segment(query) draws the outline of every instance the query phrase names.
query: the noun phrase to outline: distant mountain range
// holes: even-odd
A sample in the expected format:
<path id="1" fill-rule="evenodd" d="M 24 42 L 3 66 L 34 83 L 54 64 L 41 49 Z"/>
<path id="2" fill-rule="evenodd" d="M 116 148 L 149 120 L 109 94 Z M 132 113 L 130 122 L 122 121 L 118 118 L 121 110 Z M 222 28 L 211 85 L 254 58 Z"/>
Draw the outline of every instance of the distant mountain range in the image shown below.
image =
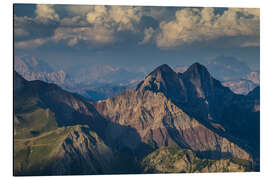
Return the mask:
<path id="1" fill-rule="evenodd" d="M 40 80 L 51 83 L 57 84 L 66 90 L 77 93 L 91 100 L 96 101 L 101 100 L 118 95 L 125 90 L 129 88 L 135 88 L 138 83 L 144 78 L 146 72 L 140 71 L 132 71 L 125 68 L 115 67 L 104 65 L 95 65 L 88 67 L 83 67 L 78 69 L 70 75 L 63 70 L 55 70 L 47 63 L 33 56 L 15 56 L 15 70 L 27 80 Z M 244 62 L 240 61 L 233 57 L 223 56 L 219 56 L 207 62 L 206 66 L 214 77 L 221 81 L 223 85 L 229 87 L 234 93 L 246 95 L 258 85 L 260 80 L 258 71 L 251 71 L 249 67 Z M 174 71 L 184 73 L 188 68 L 188 66 L 174 66 Z"/>
<path id="2" fill-rule="evenodd" d="M 113 67 L 106 65 L 93 65 L 93 66 L 81 68 L 78 71 L 78 72 L 73 75 L 74 79 L 77 84 L 83 84 L 87 85 L 92 84 L 96 84 L 105 85 L 103 84 L 120 85 L 129 83 L 132 81 L 136 80 L 140 80 L 144 78 L 145 74 L 141 72 L 136 72 L 128 70 L 124 68 L 117 67 Z"/>
<path id="3" fill-rule="evenodd" d="M 19 57 L 15 56 L 14 61 L 14 67 L 17 72 L 22 75 L 25 79 L 30 80 L 41 80 L 46 82 L 53 83 L 57 84 L 61 86 L 66 87 L 72 86 L 73 82 L 73 81 L 67 73 L 63 70 L 56 71 L 47 63 L 33 56 L 21 56 Z"/>
<path id="4" fill-rule="evenodd" d="M 221 83 L 225 86 L 230 88 L 234 93 L 239 94 L 243 94 L 245 95 L 252 91 L 253 89 L 259 85 L 260 84 L 256 84 L 250 80 L 244 79 L 240 79 L 238 80 L 230 80 L 224 81 Z"/>
<path id="5" fill-rule="evenodd" d="M 141 72 L 134 72 L 127 70 L 123 68 L 116 68 L 109 66 L 101 65 L 97 65 L 89 67 L 83 67 L 76 71 L 78 73 L 69 74 L 63 70 L 54 70 L 49 64 L 44 61 L 32 56 L 24 55 L 26 56 L 16 56 L 14 60 L 14 64 L 15 70 L 27 80 L 41 80 L 50 83 L 54 83 L 66 90 L 74 92 L 94 101 L 101 100 L 118 95 L 122 92 L 128 88 L 135 88 L 138 82 L 143 79 L 145 73 Z"/>
<path id="6" fill-rule="evenodd" d="M 167 65 L 162 65 L 158 67 L 142 80 L 135 89 L 124 90 L 120 95 L 96 102 L 90 101 L 79 95 L 65 91 L 56 85 L 40 81 L 27 81 L 15 71 L 14 79 L 14 175 L 52 175 L 75 174 L 151 173 L 186 172 L 220 172 L 259 171 L 260 145 L 260 91 L 258 86 L 246 95 L 237 95 L 211 76 L 207 69 L 199 63 L 194 63 L 183 73 L 177 73 Z"/>
<path id="7" fill-rule="evenodd" d="M 237 79 L 243 78 L 244 77 L 251 72 L 251 70 L 248 65 L 244 62 L 241 61 L 234 57 L 226 56 L 218 56 L 208 61 L 208 63 L 206 66 L 209 70 L 213 76 L 222 81 Z"/>

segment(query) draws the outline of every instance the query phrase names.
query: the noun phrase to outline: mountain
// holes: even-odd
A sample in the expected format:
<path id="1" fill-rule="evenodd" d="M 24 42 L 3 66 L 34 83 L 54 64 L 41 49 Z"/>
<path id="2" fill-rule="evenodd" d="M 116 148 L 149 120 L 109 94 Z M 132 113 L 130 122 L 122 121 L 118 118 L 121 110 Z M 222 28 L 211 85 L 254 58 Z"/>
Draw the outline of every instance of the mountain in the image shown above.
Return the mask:
<path id="1" fill-rule="evenodd" d="M 246 95 L 251 91 L 257 86 L 260 84 L 260 75 L 258 71 L 253 71 L 248 74 L 246 74 L 243 78 L 237 79 L 227 80 L 222 82 L 223 85 L 229 87 L 234 93 L 238 94 L 242 94 Z"/>
<path id="2" fill-rule="evenodd" d="M 203 159 L 199 157 L 193 152 L 187 149 L 182 149 L 175 147 L 164 147 L 155 151 L 144 158 L 142 162 L 142 166 L 144 170 L 144 172 L 149 173 L 187 173 L 210 172 L 246 172 L 251 171 L 252 166 L 249 161 L 241 160 L 236 158 L 230 159 L 211 160 L 207 159 Z"/>
<path id="3" fill-rule="evenodd" d="M 123 68 L 115 68 L 110 66 L 96 65 L 89 67 L 80 68 L 78 73 L 76 75 L 72 74 L 72 76 L 63 70 L 54 70 L 51 65 L 33 56 L 23 55 L 25 56 L 15 56 L 14 61 L 14 65 L 16 73 L 17 72 L 27 80 L 31 81 L 36 80 L 40 80 L 45 82 L 57 84 L 64 89 L 81 95 L 88 99 L 95 101 L 101 100 L 118 95 L 122 92 L 128 88 L 134 88 L 137 84 L 143 77 L 144 73 L 140 72 L 132 72 L 127 70 Z"/>
<path id="4" fill-rule="evenodd" d="M 16 71 L 14 74 L 14 165 L 14 175 L 53 175 L 76 174 L 97 174 L 124 173 L 128 170 L 128 172 L 136 172 L 136 168 L 132 171 L 129 169 L 133 169 L 132 164 L 133 159 L 128 159 L 129 156 L 123 156 L 122 153 L 114 149 L 104 141 L 103 128 L 108 126 L 110 123 L 103 119 L 95 109 L 91 102 L 86 100 L 80 96 L 65 91 L 56 85 L 43 82 L 38 80 L 34 81 L 28 81 L 22 78 Z M 115 126 L 121 129 L 117 124 Z"/>
<path id="5" fill-rule="evenodd" d="M 83 84 L 88 85 L 92 84 L 101 85 L 107 84 L 114 85 L 118 85 L 130 82 L 130 81 L 139 79 L 143 79 L 144 75 L 144 73 L 127 70 L 126 68 L 114 67 L 106 65 L 102 65 L 98 64 L 92 66 L 80 68 L 77 73 L 73 75 L 75 80 L 77 84 Z"/>
<path id="6" fill-rule="evenodd" d="M 43 72 L 50 73 L 54 71 L 52 67 L 47 63 L 33 56 L 25 55 L 23 56 L 15 56 L 14 59 L 14 65 L 15 69 L 17 72 L 21 72 L 22 74 L 30 72 Z"/>
<path id="7" fill-rule="evenodd" d="M 21 175 L 97 174 L 132 173 L 167 172 L 207 172 L 240 171 L 259 171 L 260 146 L 259 142 L 260 136 L 259 125 L 260 105 L 259 87 L 255 89 L 246 96 L 234 94 L 229 88 L 225 87 L 209 73 L 205 66 L 195 62 L 183 73 L 177 73 L 165 64 L 158 67 L 142 80 L 135 89 L 128 89 L 117 96 L 95 102 L 87 100 L 81 96 L 65 91 L 56 85 L 39 81 L 27 81 L 18 74 L 14 73 L 14 175 Z"/>
<path id="8" fill-rule="evenodd" d="M 110 97 L 113 97 L 118 95 L 122 92 L 129 88 L 129 86 L 120 86 L 112 85 L 106 84 L 108 85 L 96 86 L 88 86 L 80 87 L 75 90 L 73 90 L 74 92 L 79 94 L 84 97 L 90 100 L 96 102 L 94 101 L 104 100 Z"/>
<path id="9" fill-rule="evenodd" d="M 63 70 L 56 71 L 47 63 L 33 56 L 28 56 L 24 55 L 26 56 L 15 56 L 14 61 L 14 65 L 16 73 L 17 72 L 21 75 L 26 79 L 30 81 L 33 80 L 41 80 L 46 82 L 53 83 L 57 84 L 63 87 L 69 87 L 73 85 L 73 82 L 70 76 Z"/>
<path id="10" fill-rule="evenodd" d="M 258 85 L 259 85 L 260 81 L 260 75 L 259 71 L 251 71 L 253 72 L 249 72 L 251 73 L 247 75 L 247 79 Z"/>
<path id="11" fill-rule="evenodd" d="M 234 57 L 226 56 L 217 56 L 206 63 L 206 66 L 210 73 L 217 79 L 221 81 L 223 86 L 229 87 L 233 93 L 246 95 L 258 85 L 259 85 L 260 78 L 259 75 L 259 71 L 251 71 L 247 64 L 241 61 L 240 61 Z M 178 73 L 184 73 L 188 68 L 188 66 L 175 66 L 173 69 Z"/>
<path id="12" fill-rule="evenodd" d="M 219 80 L 223 81 L 230 80 L 242 79 L 248 75 L 249 73 L 250 75 L 251 70 L 247 64 L 242 61 L 239 60 L 234 57 L 228 56 L 218 56 L 210 60 L 206 66 L 213 76 Z"/>
<path id="13" fill-rule="evenodd" d="M 110 98 L 104 101 L 100 101 L 96 103 L 96 108 L 104 117 L 124 126 L 129 126 L 135 128 L 139 134 L 143 142 L 155 149 L 165 146 L 176 146 L 189 149 L 205 157 L 216 159 L 224 157 L 232 157 L 249 160 L 258 157 L 258 144 L 252 143 L 254 139 L 258 138 L 259 131 L 258 130 L 259 117 L 257 113 L 251 111 L 250 107 L 241 107 L 249 101 L 247 97 L 234 94 L 229 88 L 225 87 L 218 81 L 212 77 L 205 67 L 195 62 L 186 72 L 177 74 L 167 65 L 163 65 L 157 68 L 152 72 L 138 85 L 136 90 L 128 90 L 116 97 Z M 120 144 L 128 143 L 127 145 L 132 151 L 137 152 L 141 148 L 131 141 L 132 138 L 125 132 L 118 132 L 120 138 L 115 138 L 115 143 Z M 237 106 L 239 116 L 233 117 L 236 112 L 228 113 L 227 110 L 232 105 Z M 241 115 L 245 117 L 249 115 L 253 115 L 245 122 L 246 119 L 238 119 Z M 241 128 L 240 135 L 234 130 Z M 228 117 L 232 119 L 227 123 Z M 235 122 L 236 119 L 243 124 Z M 253 130 L 251 134 L 249 130 Z M 253 134 L 257 134 L 252 138 Z M 248 104 L 253 104 L 253 101 Z"/>
<path id="14" fill-rule="evenodd" d="M 241 94 L 246 95 L 251 91 L 258 85 L 256 84 L 250 80 L 242 79 L 238 80 L 230 80 L 224 81 L 223 80 L 222 85 L 230 88 L 230 90 L 237 94 Z"/>
<path id="15" fill-rule="evenodd" d="M 186 90 L 184 88 L 182 79 L 178 78 L 178 75 L 167 65 L 165 64 L 160 66 L 146 77 L 145 80 L 138 84 L 136 90 L 143 92 L 144 92 L 148 90 L 155 92 L 163 92 L 165 96 L 169 98 L 180 99 L 185 99 Z"/>

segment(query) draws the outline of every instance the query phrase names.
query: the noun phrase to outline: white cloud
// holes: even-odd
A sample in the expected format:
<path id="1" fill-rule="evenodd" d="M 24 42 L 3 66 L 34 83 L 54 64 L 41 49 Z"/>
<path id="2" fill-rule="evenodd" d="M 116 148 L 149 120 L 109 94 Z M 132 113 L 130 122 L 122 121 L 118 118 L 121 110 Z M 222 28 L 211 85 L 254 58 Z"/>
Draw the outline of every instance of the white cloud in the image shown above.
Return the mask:
<path id="1" fill-rule="evenodd" d="M 158 21 L 162 21 L 166 20 L 171 17 L 172 13 L 173 15 L 173 10 L 165 7 L 149 7 L 149 11 L 144 11 L 143 14 L 147 16 L 151 16 L 153 18 Z"/>
<path id="2" fill-rule="evenodd" d="M 141 16 L 142 16 L 140 7 L 122 6 L 96 6 L 89 6 L 81 11 L 76 6 L 68 8 L 74 13 L 81 14 L 70 18 L 64 18 L 60 20 L 61 27 L 56 29 L 53 39 L 55 43 L 61 40 L 67 40 L 68 45 L 72 46 L 76 45 L 79 41 L 86 41 L 93 42 L 99 44 L 105 44 L 115 42 L 117 39 L 116 34 L 120 31 L 127 31 L 138 32 L 137 25 L 140 21 Z M 84 12 L 89 9 L 88 13 Z M 86 14 L 84 18 L 82 14 Z"/>
<path id="3" fill-rule="evenodd" d="M 143 40 L 138 43 L 140 44 L 145 44 L 149 42 L 153 36 L 154 32 L 155 32 L 153 28 L 151 27 L 150 27 L 144 30 L 144 39 Z"/>
<path id="4" fill-rule="evenodd" d="M 259 36 L 260 28 L 259 9 L 230 8 L 220 15 L 214 15 L 214 8 L 204 8 L 201 10 L 197 8 L 185 8 L 176 12 L 174 20 L 166 22 L 164 21 L 160 23 L 160 32 L 157 36 L 156 39 L 157 46 L 163 48 L 169 48 L 197 41 L 213 40 L 221 37 L 246 36 Z"/>
<path id="5" fill-rule="evenodd" d="M 112 28 L 116 31 L 128 30 L 135 31 L 137 30 L 136 26 L 139 22 L 141 17 L 142 17 L 142 9 L 141 7 L 121 6 L 94 6 L 93 10 L 92 11 L 88 13 L 86 18 L 89 23 L 95 25 L 102 25 L 107 28 Z"/>
<path id="6" fill-rule="evenodd" d="M 73 16 L 75 17 L 66 18 L 62 18 L 60 21 L 60 26 L 75 27 L 85 26 L 89 26 L 89 25 L 85 20 L 85 19 L 80 16 Z"/>
<path id="7" fill-rule="evenodd" d="M 93 5 L 67 5 L 65 11 L 66 9 L 67 14 L 69 14 L 71 16 L 86 16 L 86 14 L 93 10 L 95 6 Z"/>
<path id="8" fill-rule="evenodd" d="M 113 35 L 114 32 L 107 29 L 102 26 L 96 26 L 92 27 L 77 27 L 79 28 L 65 27 L 66 28 L 61 27 L 56 29 L 55 32 L 54 37 L 53 35 L 52 39 L 54 42 L 58 42 L 62 40 L 67 40 L 69 46 L 73 46 L 77 44 L 79 40 L 80 41 L 89 41 L 93 42 L 98 44 L 96 45 L 102 44 L 111 43 L 115 41 L 115 39 Z"/>
<path id="9" fill-rule="evenodd" d="M 20 43 L 17 47 L 28 47 L 24 44 L 29 44 L 43 45 L 42 37 L 35 33 L 36 29 L 26 28 L 31 26 L 31 23 L 36 23 L 35 28 L 40 24 L 47 25 L 49 21 L 55 26 L 51 29 L 53 36 L 49 37 L 55 42 L 65 40 L 68 46 L 74 46 L 81 41 L 89 41 L 89 43 L 105 44 L 112 43 L 118 40 L 118 36 L 121 35 L 121 31 L 129 31 L 135 34 L 144 34 L 144 39 L 137 44 L 144 44 L 152 42 L 156 43 L 157 47 L 165 49 L 172 48 L 186 44 L 211 40 L 215 40 L 222 37 L 253 36 L 258 40 L 260 29 L 260 13 L 259 9 L 235 8 L 230 8 L 221 14 L 216 14 L 213 8 L 182 8 L 176 11 L 173 18 L 168 8 L 155 7 L 147 8 L 143 7 L 121 6 L 105 6 L 65 5 L 64 12 L 69 15 L 61 19 L 57 12 L 60 12 L 60 5 L 37 5 L 35 12 L 37 16 L 33 18 L 27 17 L 14 17 L 14 33 L 15 37 L 26 37 L 30 39 L 32 34 L 35 34 L 34 40 L 25 41 Z M 151 16 L 157 21 L 161 21 L 158 28 L 148 27 L 142 31 L 142 27 L 141 20 L 142 16 Z M 241 41 L 241 46 L 252 46 L 259 43 L 254 41 Z"/>
<path id="10" fill-rule="evenodd" d="M 36 11 L 35 9 L 36 17 L 36 18 L 41 20 L 41 21 L 45 22 L 49 20 L 59 21 L 57 20 L 59 20 L 59 16 L 55 11 L 53 7 L 53 5 L 45 4 L 37 4 Z"/>

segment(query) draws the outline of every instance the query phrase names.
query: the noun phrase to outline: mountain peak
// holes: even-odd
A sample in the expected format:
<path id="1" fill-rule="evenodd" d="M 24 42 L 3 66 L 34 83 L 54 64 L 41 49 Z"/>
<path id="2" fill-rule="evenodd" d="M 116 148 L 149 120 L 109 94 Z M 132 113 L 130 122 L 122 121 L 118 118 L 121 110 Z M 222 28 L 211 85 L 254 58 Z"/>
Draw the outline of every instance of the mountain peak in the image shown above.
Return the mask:
<path id="1" fill-rule="evenodd" d="M 139 83 L 136 89 L 137 90 L 144 92 L 145 90 L 149 90 L 155 92 L 161 92 L 170 99 L 176 99 L 179 101 L 184 101 L 185 99 L 185 92 L 182 81 L 178 76 L 178 74 L 170 67 L 166 64 L 163 64 L 150 73 L 141 83 Z"/>
<path id="2" fill-rule="evenodd" d="M 164 73 L 174 73 L 173 69 L 171 67 L 166 64 L 163 64 L 159 66 L 148 75 L 152 75 L 155 74 L 159 72 Z"/>
<path id="3" fill-rule="evenodd" d="M 216 81 L 210 74 L 205 66 L 204 66 L 199 63 L 194 63 L 188 68 L 186 72 L 185 71 L 181 77 L 183 78 L 183 79 L 187 88 L 190 91 L 193 97 L 198 97 L 203 98 L 210 97 L 214 97 L 215 89 L 220 87 L 222 89 L 220 82 Z"/>
<path id="4" fill-rule="evenodd" d="M 201 64 L 197 62 L 193 64 L 187 69 L 188 70 L 186 72 L 190 71 L 190 72 L 194 71 L 192 72 L 208 72 L 207 68 Z"/>
<path id="5" fill-rule="evenodd" d="M 211 78 L 211 76 L 206 67 L 201 64 L 197 62 L 193 64 L 192 64 L 183 74 L 184 77 L 190 79 L 207 79 Z"/>
<path id="6" fill-rule="evenodd" d="M 163 84 L 169 81 L 177 79 L 177 73 L 173 71 L 174 70 L 167 65 L 168 64 L 164 64 L 159 66 L 150 73 L 145 79 L 145 80 L 138 84 L 137 89 L 145 89 L 145 87 L 147 87 L 146 89 L 154 89 L 156 90 L 160 88 L 161 87 L 155 83 L 159 83 L 160 82 Z M 151 85 L 151 88 L 150 87 Z"/>

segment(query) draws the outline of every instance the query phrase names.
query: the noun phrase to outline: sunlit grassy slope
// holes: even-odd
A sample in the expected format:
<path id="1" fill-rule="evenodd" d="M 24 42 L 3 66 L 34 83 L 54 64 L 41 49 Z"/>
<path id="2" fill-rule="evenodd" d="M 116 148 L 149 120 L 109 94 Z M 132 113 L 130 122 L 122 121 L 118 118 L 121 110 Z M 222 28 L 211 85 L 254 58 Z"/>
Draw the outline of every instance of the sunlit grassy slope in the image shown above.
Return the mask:
<path id="1" fill-rule="evenodd" d="M 242 172 L 251 171 L 251 165 L 249 161 L 240 159 L 231 158 L 215 160 L 205 159 L 198 157 L 195 153 L 190 150 L 177 148 L 178 147 L 165 147 L 157 150 L 147 156 L 143 159 L 142 164 L 145 173 L 183 173 L 206 172 Z"/>

